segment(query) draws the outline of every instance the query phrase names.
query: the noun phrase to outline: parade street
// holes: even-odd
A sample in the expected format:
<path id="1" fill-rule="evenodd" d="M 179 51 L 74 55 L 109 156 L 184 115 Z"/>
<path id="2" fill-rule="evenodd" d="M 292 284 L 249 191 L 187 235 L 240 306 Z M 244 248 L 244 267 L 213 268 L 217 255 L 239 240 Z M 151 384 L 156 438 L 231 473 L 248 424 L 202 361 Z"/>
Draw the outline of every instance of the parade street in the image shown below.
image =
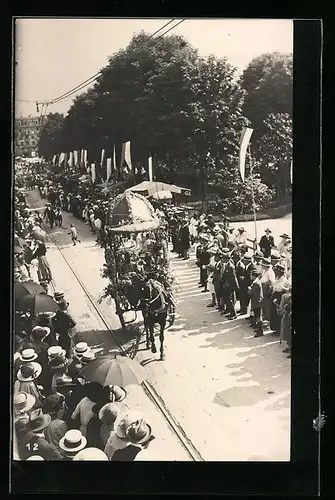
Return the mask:
<path id="1" fill-rule="evenodd" d="M 252 329 L 248 327 L 244 315 L 229 321 L 214 308 L 208 308 L 210 294 L 198 289 L 199 271 L 195 264 L 195 255 L 192 251 L 190 260 L 180 260 L 171 253 L 171 270 L 176 279 L 177 314 L 175 324 L 165 332 L 166 361 L 159 361 L 159 355 L 145 349 L 144 337 L 140 344 L 136 357 L 146 369 L 150 381 L 203 459 L 207 461 L 245 461 L 250 460 L 273 461 L 285 461 L 290 459 L 290 361 L 282 352 L 278 337 L 269 334 L 259 338 L 254 338 Z M 104 259 L 104 250 L 97 245 L 88 225 L 63 212 L 63 228 L 53 228 L 51 232 L 58 245 L 96 304 L 107 281 L 101 275 Z M 97 352 L 107 352 L 115 347 L 112 336 L 92 317 L 90 305 L 56 246 L 49 240 L 48 245 L 48 257 L 55 276 L 55 288 L 63 291 L 70 304 L 70 310 L 77 323 L 78 339 L 87 341 Z M 97 306 L 113 331 L 120 328 L 119 320 L 114 311 L 114 303 L 103 302 Z M 27 203 L 32 208 L 43 208 L 46 202 L 40 199 L 37 190 L 27 193 Z M 291 220 L 287 217 L 275 221 L 276 239 L 282 231 L 290 232 Z M 81 242 L 74 247 L 68 234 L 71 223 L 75 225 Z M 167 453 L 176 460 L 185 460 L 177 444 Z M 271 227 L 271 221 L 258 222 L 259 238 L 266 227 Z M 132 328 L 123 335 L 131 343 Z M 246 230 L 252 235 L 252 223 L 245 223 Z M 139 405 L 149 411 L 142 399 Z M 157 428 L 164 428 L 157 419 Z"/>

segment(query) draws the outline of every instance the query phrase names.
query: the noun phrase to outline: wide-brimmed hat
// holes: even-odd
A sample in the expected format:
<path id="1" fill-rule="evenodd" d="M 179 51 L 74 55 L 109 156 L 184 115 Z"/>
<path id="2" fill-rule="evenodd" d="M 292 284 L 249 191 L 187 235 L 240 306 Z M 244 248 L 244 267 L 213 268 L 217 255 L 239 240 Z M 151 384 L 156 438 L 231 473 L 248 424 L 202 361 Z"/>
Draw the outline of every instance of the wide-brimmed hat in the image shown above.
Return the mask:
<path id="1" fill-rule="evenodd" d="M 72 430 L 67 431 L 64 436 L 60 439 L 59 443 L 59 447 L 63 450 L 67 452 L 72 453 L 77 452 L 81 450 L 85 447 L 87 443 L 87 439 L 83 436 L 80 430 L 74 429 L 70 429 Z"/>
<path id="2" fill-rule="evenodd" d="M 23 416 L 17 420 L 16 421 L 14 425 L 15 425 L 15 431 L 18 433 L 22 433 L 28 430 L 29 422 L 29 417 L 27 416 Z"/>
<path id="3" fill-rule="evenodd" d="M 101 421 L 108 420 L 112 420 L 113 422 L 114 423 L 118 417 L 123 412 L 124 412 L 126 407 L 122 404 L 118 402 L 112 402 L 105 404 L 100 410 L 98 416 Z"/>
<path id="4" fill-rule="evenodd" d="M 81 363 L 84 365 L 95 359 L 95 353 L 90 349 L 83 353 L 83 354 L 81 357 Z"/>
<path id="5" fill-rule="evenodd" d="M 91 448 L 86 448 L 77 453 L 73 458 L 73 461 L 91 461 L 95 460 L 100 461 L 107 461 L 109 460 L 107 456 L 102 450 L 98 448 L 90 447 Z"/>
<path id="6" fill-rule="evenodd" d="M 270 267 L 271 265 L 271 260 L 272 259 L 268 258 L 263 257 L 261 263 L 262 266 L 266 267 Z"/>
<path id="7" fill-rule="evenodd" d="M 24 362 L 30 362 L 34 361 L 38 358 L 38 354 L 36 353 L 34 349 L 30 348 L 29 349 L 25 349 L 21 352 L 20 356 L 20 360 Z"/>
<path id="8" fill-rule="evenodd" d="M 263 231 L 266 232 L 272 233 L 272 231 L 268 228 L 267 228 Z"/>
<path id="9" fill-rule="evenodd" d="M 56 389 L 59 390 L 57 389 L 61 390 L 65 388 L 75 388 L 77 383 L 73 382 L 73 379 L 69 377 L 58 377 L 56 381 Z"/>
<path id="10" fill-rule="evenodd" d="M 51 331 L 49 327 L 35 326 L 32 330 L 32 337 L 37 340 L 38 339 L 40 340 L 48 336 L 49 336 Z"/>
<path id="11" fill-rule="evenodd" d="M 245 232 L 246 231 L 244 227 L 240 227 L 239 226 L 238 231 L 243 232 Z"/>
<path id="12" fill-rule="evenodd" d="M 24 363 L 20 368 L 17 374 L 17 379 L 21 382 L 27 382 L 32 381 L 39 377 L 42 371 L 42 366 L 38 363 L 34 362 L 30 362 L 28 363 Z"/>
<path id="13" fill-rule="evenodd" d="M 150 426 L 146 423 L 144 419 L 141 419 L 129 425 L 126 433 L 128 440 L 133 443 L 140 444 L 147 442 L 152 435 L 152 431 Z"/>
<path id="14" fill-rule="evenodd" d="M 127 431 L 128 429 L 131 425 L 141 421 L 145 419 L 142 413 L 138 411 L 132 410 L 134 411 L 129 411 L 121 415 L 116 419 L 114 427 L 116 433 L 118 437 L 123 438 L 127 437 Z"/>
<path id="15" fill-rule="evenodd" d="M 54 292 L 54 299 L 57 301 L 64 299 L 64 292 L 63 292 L 58 291 Z"/>
<path id="16" fill-rule="evenodd" d="M 22 391 L 15 394 L 13 400 L 14 409 L 17 414 L 26 412 L 33 408 L 36 402 L 36 398 L 34 396 L 23 391 Z"/>
<path id="17" fill-rule="evenodd" d="M 51 420 L 51 416 L 47 414 L 44 414 L 41 409 L 38 409 L 33 411 L 30 415 L 29 428 L 32 432 L 38 432 L 44 429 L 50 424 Z"/>
<path id="18" fill-rule="evenodd" d="M 86 342 L 80 342 L 76 344 L 74 350 L 76 356 L 79 357 L 81 356 L 89 350 L 91 350 Z"/>
<path id="19" fill-rule="evenodd" d="M 33 455 L 27 458 L 27 462 L 28 460 L 31 461 L 44 461 L 44 458 L 38 455 Z"/>
<path id="20" fill-rule="evenodd" d="M 57 345 L 58 346 L 52 346 L 48 348 L 47 353 L 50 360 L 56 357 L 56 356 L 60 356 L 65 357 L 66 353 L 66 352 L 61 346 Z"/>
<path id="21" fill-rule="evenodd" d="M 250 261 L 252 260 L 252 256 L 245 254 L 242 256 L 242 259 Z"/>
<path id="22" fill-rule="evenodd" d="M 264 256 L 262 252 L 260 251 L 256 251 L 254 254 L 254 258 L 263 258 Z"/>
<path id="23" fill-rule="evenodd" d="M 285 233 L 282 234 L 278 236 L 282 238 L 290 239 L 290 236 Z"/>
<path id="24" fill-rule="evenodd" d="M 64 401 L 65 400 L 64 396 L 58 393 L 56 393 L 48 396 L 43 402 L 43 410 L 45 414 L 49 414 L 57 412 L 61 409 Z"/>

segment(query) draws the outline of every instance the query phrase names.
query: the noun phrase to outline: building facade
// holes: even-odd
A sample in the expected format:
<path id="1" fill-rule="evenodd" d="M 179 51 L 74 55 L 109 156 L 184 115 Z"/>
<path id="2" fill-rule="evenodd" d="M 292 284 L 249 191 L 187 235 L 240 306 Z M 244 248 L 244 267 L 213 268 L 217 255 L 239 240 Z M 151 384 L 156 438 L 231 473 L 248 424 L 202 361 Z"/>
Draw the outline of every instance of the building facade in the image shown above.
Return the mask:
<path id="1" fill-rule="evenodd" d="M 40 130 L 40 117 L 30 117 L 21 117 L 15 119 L 14 144 L 14 150 L 15 156 L 27 156 L 31 157 L 32 153 L 37 153 L 37 149 Z"/>

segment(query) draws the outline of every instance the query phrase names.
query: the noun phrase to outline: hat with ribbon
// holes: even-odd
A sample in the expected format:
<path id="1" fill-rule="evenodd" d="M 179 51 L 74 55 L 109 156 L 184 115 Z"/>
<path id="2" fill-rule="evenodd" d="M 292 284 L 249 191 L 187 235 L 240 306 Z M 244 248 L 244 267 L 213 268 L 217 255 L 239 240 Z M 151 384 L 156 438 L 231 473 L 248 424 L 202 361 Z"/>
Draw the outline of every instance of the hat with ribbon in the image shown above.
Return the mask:
<path id="1" fill-rule="evenodd" d="M 72 429 L 67 431 L 64 436 L 60 439 L 59 443 L 59 447 L 63 450 L 69 453 L 74 453 L 79 451 L 85 448 L 87 442 L 86 438 L 82 435 L 81 431 L 76 429 Z"/>
<path id="2" fill-rule="evenodd" d="M 14 410 L 17 414 L 24 413 L 32 409 L 34 406 L 36 402 L 36 398 L 34 396 L 23 391 L 22 391 L 15 394 L 13 400 Z"/>
<path id="3" fill-rule="evenodd" d="M 286 239 L 290 239 L 290 236 L 285 233 L 281 234 L 279 237 Z"/>
<path id="4" fill-rule="evenodd" d="M 51 416 L 47 414 L 44 414 L 40 408 L 36 410 L 35 410 L 30 414 L 29 429 L 33 432 L 39 432 L 43 430 L 50 424 L 51 420 Z"/>
<path id="5" fill-rule="evenodd" d="M 34 361 L 38 358 L 38 354 L 36 353 L 34 349 L 25 349 L 21 352 L 20 356 L 20 360 L 24 362 L 30 362 Z"/>
<path id="6" fill-rule="evenodd" d="M 63 300 L 64 298 L 64 292 L 56 291 L 54 293 L 54 299 L 57 301 Z"/>
<path id="7" fill-rule="evenodd" d="M 43 457 L 42 457 L 38 455 L 33 455 L 27 458 L 27 462 L 28 460 L 33 461 L 44 461 Z"/>
<path id="8" fill-rule="evenodd" d="M 245 232 L 246 231 L 244 227 L 239 227 L 238 230 L 240 232 Z"/>
<path id="9" fill-rule="evenodd" d="M 84 365 L 95 359 L 95 354 L 91 349 L 87 349 L 89 350 L 85 351 L 81 357 L 81 363 Z"/>
<path id="10" fill-rule="evenodd" d="M 32 334 L 33 339 L 37 340 L 41 340 L 48 336 L 49 336 L 51 331 L 49 327 L 48 327 L 37 326 L 32 329 Z"/>
<path id="11" fill-rule="evenodd" d="M 17 379 L 21 382 L 27 382 L 32 381 L 38 378 L 42 371 L 42 369 L 41 365 L 35 362 L 30 362 L 28 363 L 24 363 L 20 368 L 17 374 Z"/>
<path id="12" fill-rule="evenodd" d="M 76 344 L 75 347 L 74 352 L 75 350 L 75 355 L 78 357 L 80 357 L 90 349 L 87 343 L 85 342 L 80 342 Z"/>
<path id="13" fill-rule="evenodd" d="M 56 356 L 60 356 L 65 357 L 66 353 L 66 352 L 61 346 L 57 345 L 58 346 L 52 346 L 48 348 L 47 352 L 49 359 L 50 360 L 56 357 Z"/>
<path id="14" fill-rule="evenodd" d="M 268 228 L 266 228 L 264 232 L 267 233 L 272 233 L 272 231 Z"/>
<path id="15" fill-rule="evenodd" d="M 126 435 L 129 441 L 133 443 L 140 444 L 146 443 L 152 435 L 151 427 L 147 424 L 143 418 L 141 418 L 130 424 L 127 428 Z"/>
<path id="16" fill-rule="evenodd" d="M 264 258 L 263 256 L 261 263 L 262 266 L 266 267 L 270 267 L 271 265 L 271 259 L 269 258 Z"/>

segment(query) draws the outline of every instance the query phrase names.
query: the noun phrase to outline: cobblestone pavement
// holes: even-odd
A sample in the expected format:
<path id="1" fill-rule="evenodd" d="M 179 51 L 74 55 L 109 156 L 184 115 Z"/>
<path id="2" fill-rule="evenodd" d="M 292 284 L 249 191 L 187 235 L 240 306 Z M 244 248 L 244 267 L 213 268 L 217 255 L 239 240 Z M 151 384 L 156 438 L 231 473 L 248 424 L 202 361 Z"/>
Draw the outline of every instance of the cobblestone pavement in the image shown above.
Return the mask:
<path id="1" fill-rule="evenodd" d="M 177 314 L 175 324 L 165 333 L 166 359 L 163 363 L 146 349 L 142 339 L 136 357 L 146 368 L 149 379 L 168 407 L 206 461 L 245 461 L 250 460 L 285 461 L 290 459 L 290 361 L 282 351 L 278 338 L 270 335 L 255 339 L 252 330 L 247 327 L 244 317 L 229 321 L 221 317 L 217 311 L 206 307 L 209 301 L 209 295 L 198 290 L 198 272 L 193 252 L 190 260 L 184 261 L 171 256 L 171 266 L 177 282 Z M 104 261 L 102 249 L 96 245 L 89 227 L 69 214 L 64 213 L 64 228 L 53 229 L 53 236 L 96 302 L 106 282 L 101 276 L 101 269 Z M 69 300 L 71 309 L 78 322 L 81 337 L 106 353 L 113 348 L 113 338 L 101 327 L 91 325 L 90 305 L 64 267 L 64 262 L 58 251 L 50 248 L 48 255 L 55 276 L 57 287 L 63 289 Z M 113 330 L 120 327 L 112 305 L 104 303 L 98 306 Z M 66 229 L 73 222 L 83 243 L 73 246 Z M 290 234 L 290 218 L 283 218 L 281 230 Z M 29 199 L 36 206 L 42 206 L 35 192 Z M 125 334 L 125 342 L 130 345 L 132 332 Z M 271 228 L 274 224 L 270 221 L 266 221 Z"/>

